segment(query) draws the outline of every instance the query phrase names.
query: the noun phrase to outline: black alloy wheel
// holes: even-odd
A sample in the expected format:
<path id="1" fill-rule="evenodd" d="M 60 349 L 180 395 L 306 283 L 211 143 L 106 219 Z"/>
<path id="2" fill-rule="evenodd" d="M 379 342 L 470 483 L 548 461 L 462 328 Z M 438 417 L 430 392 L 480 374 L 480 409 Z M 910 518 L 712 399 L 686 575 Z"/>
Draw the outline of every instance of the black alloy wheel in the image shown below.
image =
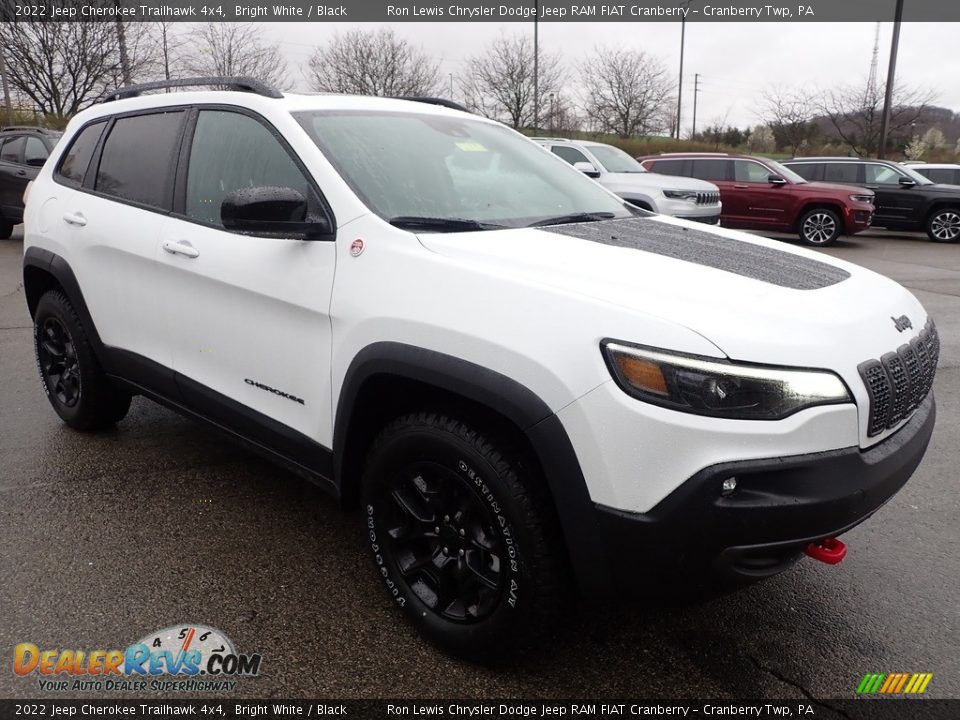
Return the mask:
<path id="1" fill-rule="evenodd" d="M 52 394 L 64 407 L 71 408 L 77 405 L 81 396 L 82 384 L 75 344 L 69 332 L 62 322 L 57 317 L 47 317 L 39 330 L 38 347 L 38 358 L 43 379 Z"/>

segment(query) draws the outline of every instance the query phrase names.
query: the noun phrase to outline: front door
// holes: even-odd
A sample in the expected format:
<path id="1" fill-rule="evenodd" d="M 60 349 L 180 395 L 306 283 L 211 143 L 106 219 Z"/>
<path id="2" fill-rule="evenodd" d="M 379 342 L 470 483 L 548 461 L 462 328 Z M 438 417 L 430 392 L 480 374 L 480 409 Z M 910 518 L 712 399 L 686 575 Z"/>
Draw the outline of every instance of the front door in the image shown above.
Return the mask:
<path id="1" fill-rule="evenodd" d="M 225 230 L 221 222 L 221 205 L 228 194 L 241 188 L 266 187 L 293 188 L 318 203 L 319 193 L 296 157 L 260 117 L 225 109 L 200 109 L 196 116 L 195 130 L 184 147 L 189 149 L 185 174 L 181 168 L 182 193 L 174 212 L 161 227 L 159 261 L 165 271 L 163 304 L 166 311 L 174 368 L 183 398 L 196 410 L 278 450 L 295 460 L 310 440 L 331 448 L 331 322 L 329 314 L 336 258 L 335 242 L 245 235 Z"/>

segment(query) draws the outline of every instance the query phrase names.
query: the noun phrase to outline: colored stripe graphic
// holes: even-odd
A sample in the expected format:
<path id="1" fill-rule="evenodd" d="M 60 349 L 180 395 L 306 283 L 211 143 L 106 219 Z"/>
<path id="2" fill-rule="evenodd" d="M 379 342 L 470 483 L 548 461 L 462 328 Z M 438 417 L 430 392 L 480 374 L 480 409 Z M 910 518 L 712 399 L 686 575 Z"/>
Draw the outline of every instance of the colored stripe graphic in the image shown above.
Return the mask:
<path id="1" fill-rule="evenodd" d="M 864 675 L 856 690 L 856 694 L 923 694 L 932 679 L 932 673 L 869 673 Z"/>

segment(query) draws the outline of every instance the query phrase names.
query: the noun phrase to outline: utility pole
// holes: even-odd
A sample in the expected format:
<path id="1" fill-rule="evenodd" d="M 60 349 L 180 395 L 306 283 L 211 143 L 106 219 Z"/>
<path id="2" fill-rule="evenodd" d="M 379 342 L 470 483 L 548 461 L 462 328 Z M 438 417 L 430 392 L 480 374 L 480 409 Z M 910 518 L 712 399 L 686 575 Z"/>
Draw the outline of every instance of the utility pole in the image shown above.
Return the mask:
<path id="1" fill-rule="evenodd" d="M 6 112 L 6 124 L 10 125 L 14 124 L 13 111 L 9 87 L 5 63 L 2 52 L 0 52 L 0 81 L 2 81 L 2 87 Z"/>
<path id="2" fill-rule="evenodd" d="M 539 7 L 539 0 L 535 0 L 534 3 L 535 14 L 534 19 L 534 65 L 533 90 L 534 94 L 533 103 L 533 124 L 535 133 L 539 124 L 539 50 L 538 29 Z"/>
<path id="3" fill-rule="evenodd" d="M 685 39 L 685 13 L 681 17 L 681 36 L 680 59 L 677 106 L 676 129 L 676 139 L 679 140 L 681 132 L 682 100 Z M 681 8 L 688 9 L 693 0 L 684 0 L 680 4 Z"/>
<path id="4" fill-rule="evenodd" d="M 452 100 L 454 96 L 454 77 L 452 71 L 450 74 L 449 72 L 450 89 L 450 93 L 449 98 Z"/>
<path id="5" fill-rule="evenodd" d="M 699 86 L 702 75 L 696 72 L 695 77 L 695 86 L 693 104 L 693 115 L 692 126 L 691 139 L 695 139 L 696 131 L 697 107 L 697 97 L 700 91 Z"/>
<path id="6" fill-rule="evenodd" d="M 882 159 L 885 157 L 893 91 L 895 83 L 895 78 L 900 32 L 903 13 L 904 0 L 897 0 L 893 33 L 883 110 L 880 133 L 880 143 L 878 153 L 878 157 Z"/>

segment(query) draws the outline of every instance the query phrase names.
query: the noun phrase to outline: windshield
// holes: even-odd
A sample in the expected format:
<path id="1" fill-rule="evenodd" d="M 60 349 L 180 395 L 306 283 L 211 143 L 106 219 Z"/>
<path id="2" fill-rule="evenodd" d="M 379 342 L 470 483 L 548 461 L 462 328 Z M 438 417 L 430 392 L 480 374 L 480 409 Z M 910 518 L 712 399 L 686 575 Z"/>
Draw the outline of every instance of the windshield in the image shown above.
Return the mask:
<path id="1" fill-rule="evenodd" d="M 785 179 L 794 184 L 806 184 L 808 181 L 800 175 L 778 162 L 772 160 L 764 159 L 764 161 L 768 166 Z"/>
<path id="2" fill-rule="evenodd" d="M 617 198 L 549 152 L 501 125 L 467 118 L 406 112 L 352 111 L 308 111 L 293 114 L 360 199 L 379 216 L 398 225 L 429 231 L 529 226 L 562 216 L 631 217 L 632 213 Z"/>
<path id="3" fill-rule="evenodd" d="M 588 145 L 587 148 L 603 166 L 608 173 L 641 173 L 648 172 L 634 158 L 622 150 L 613 146 L 605 145 Z"/>

